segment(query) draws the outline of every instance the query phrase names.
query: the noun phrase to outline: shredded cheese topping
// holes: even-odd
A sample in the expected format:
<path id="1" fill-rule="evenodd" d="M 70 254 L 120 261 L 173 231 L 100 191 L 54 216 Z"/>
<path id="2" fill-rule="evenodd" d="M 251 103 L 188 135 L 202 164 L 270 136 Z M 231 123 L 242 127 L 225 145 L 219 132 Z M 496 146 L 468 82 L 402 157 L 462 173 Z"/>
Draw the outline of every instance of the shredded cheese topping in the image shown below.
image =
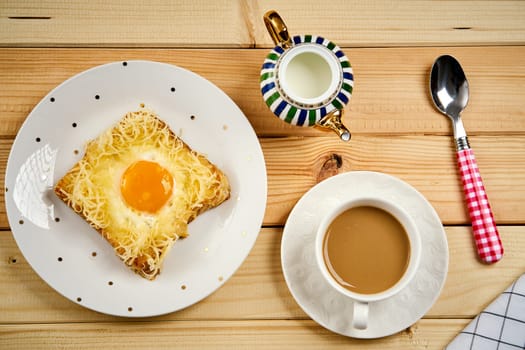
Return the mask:
<path id="1" fill-rule="evenodd" d="M 119 123 L 88 144 L 84 156 L 56 185 L 55 192 L 65 203 L 84 218 L 111 243 L 117 254 L 127 265 L 147 279 L 154 279 L 158 274 L 167 252 L 178 238 L 187 236 L 187 225 L 200 213 L 225 201 L 230 195 L 230 188 L 228 180 L 225 175 L 202 155 L 192 150 L 170 130 L 153 112 L 146 110 L 128 113 Z M 120 192 L 119 185 L 122 174 L 129 165 L 141 159 L 154 161 L 169 171 L 174 181 L 174 186 L 171 196 L 165 205 L 157 212 L 153 214 L 138 211 L 126 205 Z"/>

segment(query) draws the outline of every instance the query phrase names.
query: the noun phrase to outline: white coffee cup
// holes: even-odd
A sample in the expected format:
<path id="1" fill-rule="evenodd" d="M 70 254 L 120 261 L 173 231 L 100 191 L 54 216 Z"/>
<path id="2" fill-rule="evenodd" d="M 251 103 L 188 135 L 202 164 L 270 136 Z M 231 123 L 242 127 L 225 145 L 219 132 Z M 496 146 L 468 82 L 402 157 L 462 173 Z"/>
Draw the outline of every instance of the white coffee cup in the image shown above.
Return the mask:
<path id="1" fill-rule="evenodd" d="M 413 278 L 418 268 L 420 262 L 421 248 L 421 243 L 420 234 L 413 220 L 403 208 L 391 201 L 378 197 L 365 198 L 355 199 L 344 202 L 337 206 L 326 215 L 322 219 L 316 233 L 315 248 L 316 262 L 324 278 L 329 285 L 338 292 L 354 301 L 352 320 L 352 327 L 358 329 L 367 329 L 369 321 L 369 304 L 375 302 L 387 299 L 395 295 L 405 288 Z M 378 293 L 370 294 L 357 293 L 349 290 L 338 283 L 330 273 L 326 265 L 323 252 L 323 245 L 325 236 L 328 229 L 333 220 L 349 208 L 368 206 L 377 208 L 385 211 L 395 217 L 403 227 L 407 235 L 410 244 L 409 255 L 409 263 L 403 275 L 394 285 L 387 289 Z"/>

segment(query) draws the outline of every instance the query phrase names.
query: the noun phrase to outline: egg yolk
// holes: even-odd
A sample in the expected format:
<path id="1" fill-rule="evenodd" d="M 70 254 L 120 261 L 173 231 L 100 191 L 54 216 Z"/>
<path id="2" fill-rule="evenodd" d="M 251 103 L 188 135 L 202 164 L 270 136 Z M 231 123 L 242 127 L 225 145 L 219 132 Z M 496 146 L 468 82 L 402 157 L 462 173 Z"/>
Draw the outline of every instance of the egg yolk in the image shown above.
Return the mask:
<path id="1" fill-rule="evenodd" d="M 120 187 L 121 193 L 126 203 L 131 207 L 137 210 L 153 214 L 157 212 L 168 200 L 172 194 L 173 184 L 173 179 L 170 173 L 156 162 L 141 160 L 132 164 L 127 168 L 122 177 Z"/>

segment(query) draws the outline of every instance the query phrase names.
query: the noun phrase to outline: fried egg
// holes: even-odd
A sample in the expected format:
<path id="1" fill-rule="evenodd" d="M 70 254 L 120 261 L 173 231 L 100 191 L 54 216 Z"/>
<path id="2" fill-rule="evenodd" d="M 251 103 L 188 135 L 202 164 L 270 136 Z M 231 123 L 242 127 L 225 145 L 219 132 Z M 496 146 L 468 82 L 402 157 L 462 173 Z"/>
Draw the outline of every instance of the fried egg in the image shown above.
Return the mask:
<path id="1" fill-rule="evenodd" d="M 153 112 L 144 109 L 126 114 L 119 123 L 88 143 L 83 158 L 55 185 L 55 194 L 106 238 L 120 258 L 133 270 L 147 279 L 154 279 L 159 273 L 162 262 L 174 242 L 179 238 L 188 236 L 187 225 L 199 214 L 222 203 L 230 197 L 230 186 L 226 175 L 202 155 L 192 150 L 179 138 Z"/>

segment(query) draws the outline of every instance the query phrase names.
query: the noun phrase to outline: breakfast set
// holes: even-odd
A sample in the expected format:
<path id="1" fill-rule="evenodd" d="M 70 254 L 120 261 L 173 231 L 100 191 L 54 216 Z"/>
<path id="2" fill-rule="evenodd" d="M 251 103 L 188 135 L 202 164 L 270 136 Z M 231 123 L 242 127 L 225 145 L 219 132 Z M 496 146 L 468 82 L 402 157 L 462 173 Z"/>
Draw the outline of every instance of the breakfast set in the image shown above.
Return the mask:
<path id="1" fill-rule="evenodd" d="M 6 176 L 6 207 L 16 241 L 31 266 L 52 287 L 67 298 L 95 311 L 126 317 L 154 316 L 176 311 L 198 302 L 222 286 L 244 261 L 254 244 L 260 229 L 266 204 L 266 171 L 262 151 L 253 130 L 240 109 L 220 89 L 196 74 L 172 65 L 146 61 L 124 61 L 95 67 L 68 80 L 49 93 L 33 110 L 20 130 L 10 155 Z M 391 175 L 369 171 L 352 171 L 328 178 L 308 190 L 294 206 L 285 224 L 281 245 L 281 264 L 286 283 L 295 300 L 312 319 L 333 332 L 356 338 L 379 338 L 399 332 L 418 321 L 435 303 L 444 285 L 448 269 L 448 244 L 441 220 L 428 200 L 411 185 Z M 113 120 L 140 105 L 154 109 L 158 116 L 175 120 L 175 133 L 189 145 L 194 145 L 228 176 L 231 189 L 228 200 L 191 221 L 190 235 L 170 247 L 170 253 L 162 256 L 164 270 L 155 281 L 143 280 L 115 262 L 114 251 L 103 238 L 94 234 L 92 227 L 63 203 L 48 197 L 49 188 L 80 159 L 79 150 L 87 142 L 96 138 L 101 131 L 93 115 L 114 115 Z M 275 45 L 262 62 L 259 79 L 262 99 L 273 114 L 284 122 L 300 127 L 312 127 L 333 132 L 351 148 L 351 132 L 343 123 L 345 107 L 350 101 L 354 87 L 354 73 L 348 58 L 338 45 L 318 35 L 291 35 L 278 12 L 268 11 L 263 20 Z M 429 78 L 429 92 L 437 109 L 452 120 L 460 175 L 471 220 L 474 239 L 480 260 L 489 265 L 503 258 L 503 248 L 476 162 L 460 117 L 468 101 L 468 82 L 458 60 L 444 54 L 436 59 Z M 86 106 L 72 117 L 67 105 Z M 201 94 L 206 94 L 207 104 L 199 103 Z M 65 136 L 56 141 L 57 127 Z M 150 87 L 153 83 L 163 88 L 153 92 Z M 85 91 L 100 98 L 86 98 Z M 191 269 L 183 264 L 192 261 Z"/>

